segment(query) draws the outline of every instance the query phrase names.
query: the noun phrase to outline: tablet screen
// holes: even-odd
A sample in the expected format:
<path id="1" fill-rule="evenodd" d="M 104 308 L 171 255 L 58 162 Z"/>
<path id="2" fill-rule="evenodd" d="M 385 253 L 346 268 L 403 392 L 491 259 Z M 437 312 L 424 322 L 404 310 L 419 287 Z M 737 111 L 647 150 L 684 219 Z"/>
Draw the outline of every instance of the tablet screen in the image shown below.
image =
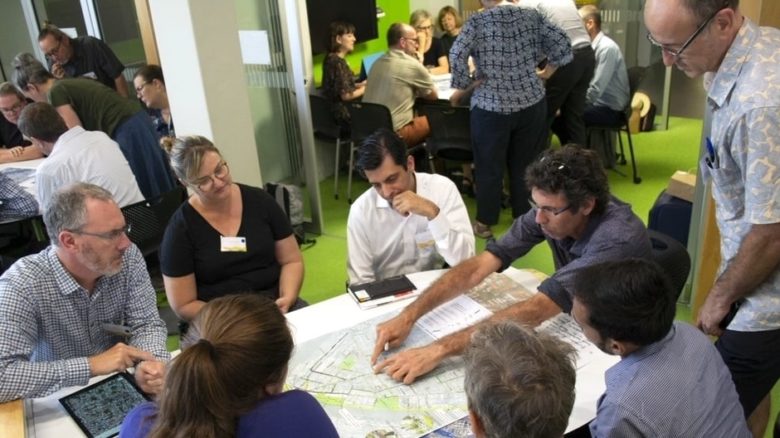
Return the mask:
<path id="1" fill-rule="evenodd" d="M 117 435 L 122 422 L 129 411 L 140 404 L 148 401 L 147 397 L 140 391 L 129 374 L 119 373 L 80 390 L 59 400 L 66 410 L 88 437 L 93 438 L 111 437 Z"/>

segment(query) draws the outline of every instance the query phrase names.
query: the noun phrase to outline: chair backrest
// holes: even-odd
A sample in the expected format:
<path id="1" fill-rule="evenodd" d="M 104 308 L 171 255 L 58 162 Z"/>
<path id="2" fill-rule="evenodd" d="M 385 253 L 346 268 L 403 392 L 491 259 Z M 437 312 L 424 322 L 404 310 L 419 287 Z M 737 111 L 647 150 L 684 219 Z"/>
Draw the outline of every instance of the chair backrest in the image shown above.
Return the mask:
<path id="1" fill-rule="evenodd" d="M 672 282 L 672 285 L 676 294 L 675 299 L 679 297 L 684 287 L 690 271 L 691 265 L 691 260 L 686 248 L 679 242 L 675 239 L 663 233 L 653 230 L 648 230 L 652 246 L 652 259 L 661 266 L 664 271 L 668 274 Z"/>
<path id="2" fill-rule="evenodd" d="M 172 215 L 186 198 L 186 189 L 182 186 L 176 186 L 174 189 L 150 200 L 145 200 L 125 207 L 121 209 L 126 221 L 131 225 L 130 240 L 137 246 L 144 256 L 154 253 L 159 249 L 167 223 Z"/>
<path id="3" fill-rule="evenodd" d="M 340 130 L 340 126 L 336 121 L 332 109 L 332 102 L 322 96 L 316 95 L 310 95 L 310 106 L 313 128 L 316 134 L 331 140 L 335 140 L 339 138 Z"/>
<path id="4" fill-rule="evenodd" d="M 464 162 L 473 161 L 473 154 L 470 129 L 470 111 L 468 107 L 453 107 L 448 104 L 422 102 L 419 111 L 427 117 L 430 127 L 430 133 L 426 141 L 429 152 L 434 156 L 448 160 Z"/>
<path id="5" fill-rule="evenodd" d="M 392 119 L 389 109 L 383 105 L 379 104 L 362 102 L 345 102 L 350 114 L 352 127 L 351 132 L 351 139 L 357 147 L 362 140 L 375 132 L 378 128 L 386 128 L 392 131 L 393 127 Z"/>

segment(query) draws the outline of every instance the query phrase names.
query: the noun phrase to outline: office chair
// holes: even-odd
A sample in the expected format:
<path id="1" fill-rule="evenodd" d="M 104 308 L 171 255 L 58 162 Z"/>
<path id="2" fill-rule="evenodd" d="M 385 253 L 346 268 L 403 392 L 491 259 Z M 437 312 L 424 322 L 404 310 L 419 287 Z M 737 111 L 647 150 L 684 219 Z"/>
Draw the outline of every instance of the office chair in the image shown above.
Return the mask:
<path id="1" fill-rule="evenodd" d="M 628 140 L 629 150 L 632 166 L 633 178 L 633 182 L 637 184 L 641 183 L 641 179 L 638 175 L 631 134 L 629 127 L 629 120 L 631 113 L 631 101 L 641 82 L 644 77 L 646 71 L 646 67 L 636 66 L 628 69 L 629 91 L 629 98 L 626 106 L 621 114 L 620 123 L 611 125 L 593 125 L 587 126 L 587 145 L 590 149 L 592 135 L 599 133 L 604 142 L 608 146 L 607 150 L 614 151 L 614 148 L 612 144 L 611 133 L 615 132 L 617 136 L 620 148 L 620 164 L 626 164 L 624 148 L 621 132 L 625 132 Z"/>
<path id="2" fill-rule="evenodd" d="M 354 146 L 350 139 L 341 137 L 341 127 L 334 117 L 332 110 L 332 103 L 324 97 L 317 95 L 310 95 L 310 104 L 312 121 L 315 137 L 331 142 L 335 141 L 336 147 L 335 153 L 334 184 L 334 198 L 338 199 L 339 195 L 338 190 L 338 184 L 340 161 L 340 148 L 342 143 L 348 143 L 351 151 Z"/>
<path id="3" fill-rule="evenodd" d="M 144 257 L 154 254 L 158 251 L 169 219 L 187 197 L 186 187 L 177 185 L 174 189 L 150 200 L 146 200 L 123 207 L 121 211 L 127 223 L 131 225 L 131 230 L 128 237 L 139 249 Z"/>
<path id="4" fill-rule="evenodd" d="M 678 299 L 684 287 L 690 272 L 691 264 L 691 260 L 686 248 L 679 242 L 673 238 L 663 233 L 653 230 L 648 230 L 652 247 L 652 259 L 662 267 L 671 280 L 673 288 L 676 294 L 675 299 Z"/>
<path id="5" fill-rule="evenodd" d="M 470 111 L 468 107 L 453 107 L 448 103 L 444 104 L 436 102 L 423 102 L 419 107 L 421 113 L 427 117 L 431 131 L 426 141 L 427 148 L 432 157 L 461 163 L 472 162 L 473 158 L 470 129 Z"/>
<path id="6" fill-rule="evenodd" d="M 374 133 L 378 128 L 384 128 L 394 131 L 392 119 L 389 109 L 383 105 L 363 102 L 344 102 L 351 116 L 351 141 L 354 146 L 350 148 L 348 186 L 347 191 L 348 203 L 352 203 L 351 193 L 352 175 L 352 171 L 354 163 L 354 153 L 355 147 L 361 143 L 363 139 Z"/>

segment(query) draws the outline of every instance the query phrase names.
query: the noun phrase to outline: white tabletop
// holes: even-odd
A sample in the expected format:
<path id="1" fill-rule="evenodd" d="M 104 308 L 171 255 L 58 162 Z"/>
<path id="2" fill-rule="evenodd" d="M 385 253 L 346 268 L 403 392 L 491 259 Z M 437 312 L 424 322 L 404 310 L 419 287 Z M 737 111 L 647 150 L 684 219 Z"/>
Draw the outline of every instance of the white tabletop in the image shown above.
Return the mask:
<path id="1" fill-rule="evenodd" d="M 326 334 L 351 327 L 359 323 L 404 307 L 411 301 L 405 300 L 370 309 L 362 310 L 346 293 L 288 314 L 296 345 Z M 58 399 L 79 389 L 79 387 L 69 387 L 44 398 L 26 400 L 25 410 L 29 437 L 54 438 L 83 436 L 79 428 L 60 405 Z M 577 371 L 576 398 L 568 430 L 572 430 L 595 418 L 597 400 L 604 391 L 604 371 L 618 361 L 617 357 L 601 354 L 594 357 Z M 530 290 L 534 290 L 539 283 L 540 279 L 531 272 L 510 268 L 503 273 Z M 443 269 L 408 275 L 411 281 L 419 288 L 425 288 L 443 273 Z M 101 380 L 96 377 L 93 381 Z"/>
<path id="2" fill-rule="evenodd" d="M 36 169 L 42 163 L 45 158 L 38 158 L 38 159 L 23 161 L 4 163 L 0 163 L 0 172 L 4 171 L 7 169 Z M 37 193 L 35 185 L 35 176 L 33 172 L 30 177 L 24 180 L 19 182 L 20 186 L 26 191 L 36 197 L 37 197 Z"/>

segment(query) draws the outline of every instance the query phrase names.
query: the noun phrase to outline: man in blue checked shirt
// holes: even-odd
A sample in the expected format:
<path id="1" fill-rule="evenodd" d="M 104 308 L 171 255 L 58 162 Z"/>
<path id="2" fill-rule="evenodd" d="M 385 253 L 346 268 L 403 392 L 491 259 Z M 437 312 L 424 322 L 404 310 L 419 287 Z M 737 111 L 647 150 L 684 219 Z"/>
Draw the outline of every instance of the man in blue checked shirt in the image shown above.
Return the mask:
<path id="1" fill-rule="evenodd" d="M 592 437 L 676 437 L 751 438 L 729 371 L 715 348 L 706 336 L 687 323 L 674 322 L 676 295 L 666 274 L 657 264 L 641 259 L 626 259 L 593 265 L 582 270 L 576 275 L 572 315 L 588 339 L 605 353 L 620 356 L 622 360 L 605 372 L 606 392 L 599 398 L 596 418 L 589 424 Z"/>
<path id="2" fill-rule="evenodd" d="M 20 259 L 0 279 L 0 402 L 21 398 L 42 397 L 67 386 L 86 385 L 91 377 L 124 371 L 135 366 L 135 380 L 146 393 L 157 393 L 162 387 L 165 363 L 170 357 L 166 349 L 166 329 L 156 308 L 156 297 L 141 253 L 128 239 L 129 226 L 108 191 L 92 184 L 76 183 L 55 193 L 45 208 L 44 221 L 52 244 L 42 252 Z"/>

